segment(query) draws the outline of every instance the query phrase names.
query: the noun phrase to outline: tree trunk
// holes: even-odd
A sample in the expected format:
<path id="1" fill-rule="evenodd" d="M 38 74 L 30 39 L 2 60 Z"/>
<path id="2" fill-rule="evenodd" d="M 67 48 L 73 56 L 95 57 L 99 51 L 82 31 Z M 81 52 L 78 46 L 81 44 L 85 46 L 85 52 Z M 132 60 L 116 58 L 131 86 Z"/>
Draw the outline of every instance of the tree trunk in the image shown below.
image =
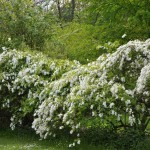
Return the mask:
<path id="1" fill-rule="evenodd" d="M 71 22 L 74 18 L 75 6 L 75 0 L 72 0 L 71 3 L 72 7 L 71 12 Z"/>
<path id="2" fill-rule="evenodd" d="M 58 12 L 59 19 L 61 20 L 62 19 L 61 8 L 60 4 L 60 0 L 56 0 Z"/>

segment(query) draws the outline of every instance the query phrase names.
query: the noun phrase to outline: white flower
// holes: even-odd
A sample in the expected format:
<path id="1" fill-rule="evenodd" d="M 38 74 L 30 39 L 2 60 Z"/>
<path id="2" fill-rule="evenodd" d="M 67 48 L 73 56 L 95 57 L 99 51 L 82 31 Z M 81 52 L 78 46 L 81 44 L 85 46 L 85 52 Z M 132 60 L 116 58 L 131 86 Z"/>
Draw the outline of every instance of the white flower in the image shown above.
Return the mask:
<path id="1" fill-rule="evenodd" d="M 95 116 L 95 112 L 93 110 L 92 115 L 93 116 Z"/>
<path id="2" fill-rule="evenodd" d="M 77 144 L 80 144 L 82 142 L 79 140 L 78 139 Z"/>
<path id="3" fill-rule="evenodd" d="M 150 95 L 149 91 L 145 91 L 144 90 L 143 95 L 148 96 Z"/>
<path id="4" fill-rule="evenodd" d="M 124 103 L 126 103 L 126 106 L 130 104 L 131 102 L 132 101 L 128 100 Z"/>
<path id="5" fill-rule="evenodd" d="M 11 38 L 8 38 L 8 41 L 11 41 Z"/>
<path id="6" fill-rule="evenodd" d="M 136 86 L 136 90 L 138 94 L 142 93 L 143 92 L 146 85 L 147 80 L 150 75 L 150 62 L 149 64 L 142 68 L 141 73 L 137 81 Z"/>
<path id="7" fill-rule="evenodd" d="M 133 98 L 134 96 L 134 92 L 136 91 L 132 90 L 125 90 L 125 91 L 127 94 L 132 96 Z"/>
<path id="8" fill-rule="evenodd" d="M 79 78 L 80 83 L 80 87 L 81 89 L 85 89 L 88 85 L 89 76 L 88 78 L 87 76 L 83 78 Z"/>
<path id="9" fill-rule="evenodd" d="M 70 134 L 73 134 L 74 131 L 72 130 L 71 129 Z"/>
<path id="10" fill-rule="evenodd" d="M 80 127 L 80 123 L 76 125 L 76 129 L 78 129 Z"/>
<path id="11" fill-rule="evenodd" d="M 10 127 L 13 131 L 15 128 L 15 124 L 14 123 L 10 123 Z"/>
<path id="12" fill-rule="evenodd" d="M 118 113 L 117 120 L 120 121 L 121 117 L 120 119 L 121 115 L 119 114 Z"/>
<path id="13" fill-rule="evenodd" d="M 26 58 L 26 63 L 29 64 L 31 60 L 31 59 L 28 55 Z"/>
<path id="14" fill-rule="evenodd" d="M 69 144 L 70 149 L 73 145 L 71 144 Z"/>
<path id="15" fill-rule="evenodd" d="M 91 104 L 90 109 L 93 109 L 94 105 L 92 105 Z"/>
<path id="16" fill-rule="evenodd" d="M 111 114 L 114 115 L 118 114 L 113 110 L 111 110 Z"/>
<path id="17" fill-rule="evenodd" d="M 60 126 L 59 128 L 60 130 L 64 128 L 64 126 Z"/>
<path id="18" fill-rule="evenodd" d="M 6 47 L 2 47 L 2 50 L 5 51 L 8 49 Z"/>
<path id="19" fill-rule="evenodd" d="M 132 127 L 135 122 L 135 119 L 133 115 L 131 116 L 129 116 L 129 122 Z"/>
<path id="20" fill-rule="evenodd" d="M 124 82 L 125 82 L 125 77 L 121 77 L 121 81 Z"/>
<path id="21" fill-rule="evenodd" d="M 103 104 L 104 108 L 107 108 L 106 101 L 104 101 Z"/>
<path id="22" fill-rule="evenodd" d="M 115 104 L 114 103 L 110 103 L 110 106 L 108 107 L 112 108 Z"/>
<path id="23" fill-rule="evenodd" d="M 58 114 L 58 116 L 60 119 L 63 115 L 64 114 Z"/>
<path id="24" fill-rule="evenodd" d="M 124 34 L 123 33 L 122 38 L 124 38 L 128 35 Z"/>
<path id="25" fill-rule="evenodd" d="M 101 113 L 100 112 L 99 117 L 103 117 L 103 113 Z"/>
<path id="26" fill-rule="evenodd" d="M 118 84 L 113 84 L 113 85 L 110 90 L 112 94 L 112 95 L 116 95 L 118 92 Z"/>

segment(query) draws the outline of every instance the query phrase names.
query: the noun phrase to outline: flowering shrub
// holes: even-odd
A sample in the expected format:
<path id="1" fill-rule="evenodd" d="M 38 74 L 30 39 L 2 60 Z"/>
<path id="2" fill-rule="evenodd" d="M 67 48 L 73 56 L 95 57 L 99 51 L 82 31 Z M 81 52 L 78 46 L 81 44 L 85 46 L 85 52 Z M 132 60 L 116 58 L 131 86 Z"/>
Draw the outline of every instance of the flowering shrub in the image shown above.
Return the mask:
<path id="1" fill-rule="evenodd" d="M 125 45 L 121 46 L 112 54 L 106 54 L 101 56 L 95 61 L 86 65 L 79 65 L 78 63 L 66 61 L 56 61 L 48 60 L 42 55 L 38 54 L 36 55 L 25 52 L 8 51 L 4 52 L 0 55 L 1 78 L 0 83 L 2 96 L 0 97 L 1 101 L 1 107 L 8 107 L 17 115 L 13 115 L 12 120 L 12 127 L 14 124 L 14 120 L 18 121 L 21 117 L 19 115 L 23 116 L 29 112 L 34 112 L 34 120 L 32 126 L 36 131 L 37 134 L 40 134 L 41 138 L 45 138 L 51 134 L 54 138 L 58 130 L 69 129 L 69 133 L 77 137 L 72 144 L 68 145 L 71 147 L 80 144 L 80 132 L 90 127 L 95 126 L 94 121 L 100 126 L 105 126 L 109 123 L 115 131 L 119 128 L 126 129 L 132 128 L 143 132 L 146 128 L 150 119 L 150 96 L 149 98 L 150 90 L 150 39 L 144 42 L 136 41 L 130 41 Z M 15 106 L 16 107 L 11 107 L 9 105 Z"/>
<path id="2" fill-rule="evenodd" d="M 47 95 L 47 99 L 45 99 L 36 111 L 34 115 L 38 117 L 33 121 L 33 127 L 36 131 L 42 138 L 46 138 L 49 134 L 55 136 L 55 132 L 59 129 L 61 130 L 64 128 L 70 128 L 70 134 L 77 135 L 76 144 L 80 143 L 79 132 L 83 129 L 87 127 L 89 121 L 99 119 L 99 125 L 103 125 L 107 123 L 111 124 L 115 130 L 119 127 L 128 128 L 132 128 L 144 131 L 149 121 L 150 108 L 149 107 L 149 84 L 147 84 L 149 80 L 150 74 L 150 52 L 149 48 L 150 44 L 150 40 L 145 41 L 147 42 L 132 41 L 125 45 L 119 47 L 115 53 L 106 55 L 100 56 L 98 60 L 89 64 L 70 71 L 64 74 L 60 79 L 50 83 L 47 86 L 43 91 Z M 76 145 L 73 142 L 70 147 Z M 91 126 L 95 126 L 92 123 Z"/>
<path id="3" fill-rule="evenodd" d="M 0 108 L 9 110 L 12 114 L 12 116 L 11 121 L 14 123 L 11 123 L 11 127 L 14 128 L 15 122 L 21 122 L 21 118 L 26 116 L 28 114 L 33 113 L 34 109 L 40 104 L 45 97 L 42 93 L 43 88 L 50 82 L 57 79 L 61 77 L 62 74 L 70 70 L 72 70 L 76 68 L 81 65 L 78 62 L 74 61 L 75 62 L 70 62 L 67 60 L 52 60 L 45 57 L 42 54 L 38 53 L 39 54 L 28 52 L 21 52 L 14 50 L 10 50 L 10 51 L 3 47 L 4 51 L 0 56 L 0 93 L 1 91 L 0 100 Z"/>

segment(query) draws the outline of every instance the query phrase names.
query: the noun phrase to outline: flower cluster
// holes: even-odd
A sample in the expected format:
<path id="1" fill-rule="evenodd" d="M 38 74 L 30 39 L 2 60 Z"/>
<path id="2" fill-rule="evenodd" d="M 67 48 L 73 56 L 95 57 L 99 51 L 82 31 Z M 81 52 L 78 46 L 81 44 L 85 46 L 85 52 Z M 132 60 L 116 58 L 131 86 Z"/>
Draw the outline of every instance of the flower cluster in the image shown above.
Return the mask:
<path id="1" fill-rule="evenodd" d="M 22 52 L 18 51 L 14 50 L 7 50 L 3 51 L 0 55 L 0 93 L 1 91 L 0 100 L 0 108 L 3 109 L 8 109 L 12 114 L 13 119 L 11 125 L 14 129 L 15 123 L 19 122 L 22 117 L 25 117 L 27 114 L 32 113 L 45 98 L 44 92 L 42 95 L 43 88 L 44 89 L 48 83 L 61 77 L 63 73 L 77 68 L 81 65 L 77 61 L 71 62 L 67 60 L 52 60 L 39 53 L 37 54 L 29 52 Z"/>
<path id="2" fill-rule="evenodd" d="M 105 54 L 99 57 L 97 60 L 86 65 L 81 65 L 77 62 L 61 61 L 60 62 L 44 59 L 45 56 L 28 54 L 23 52 L 13 52 L 5 51 L 0 56 L 0 66 L 2 66 L 0 78 L 0 84 L 3 95 L 0 99 L 6 107 L 8 104 L 8 97 L 5 96 L 6 89 L 10 94 L 9 101 L 11 102 L 16 100 L 20 102 L 18 108 L 18 112 L 22 112 L 27 113 L 28 111 L 33 112 L 34 119 L 32 126 L 40 137 L 45 139 L 48 136 L 57 136 L 58 129 L 59 130 L 69 129 L 68 133 L 72 135 L 77 135 L 73 143 L 68 146 L 71 147 L 77 144 L 80 144 L 80 134 L 82 130 L 87 128 L 88 123 L 93 119 L 99 120 L 100 124 L 110 123 L 115 130 L 119 127 L 140 129 L 141 130 L 145 130 L 150 112 L 149 104 L 150 100 L 149 96 L 150 92 L 150 39 L 144 42 L 136 41 L 130 41 L 125 45 L 121 46 L 112 54 Z M 90 125 L 94 127 L 94 123 Z"/>
<path id="3" fill-rule="evenodd" d="M 147 66 L 150 62 L 150 49 L 149 51 L 150 39 L 145 42 L 135 41 L 130 41 L 129 43 L 118 48 L 116 52 L 112 54 L 103 55 L 96 61 L 80 67 L 74 70 L 72 70 L 66 73 L 58 80 L 52 82 L 48 84 L 47 88 L 44 89 L 44 93 L 48 96 L 39 107 L 34 114 L 38 118 L 35 118 L 32 126 L 40 136 L 44 138 L 48 135 L 55 134 L 55 131 L 58 129 L 70 128 L 70 134 L 78 135 L 81 130 L 86 127 L 84 120 L 88 121 L 89 118 L 98 118 L 103 122 L 109 121 L 116 126 L 128 127 L 127 126 L 133 127 L 140 128 L 142 120 L 141 112 L 146 111 L 149 115 L 149 109 L 145 103 L 141 103 L 139 99 L 138 88 L 144 84 L 144 88 L 146 86 L 147 80 L 150 76 L 149 72 L 150 70 Z M 77 143 L 79 138 L 74 141 Z M 149 94 L 150 90 L 146 92 Z M 147 69 L 147 72 L 143 71 Z"/>

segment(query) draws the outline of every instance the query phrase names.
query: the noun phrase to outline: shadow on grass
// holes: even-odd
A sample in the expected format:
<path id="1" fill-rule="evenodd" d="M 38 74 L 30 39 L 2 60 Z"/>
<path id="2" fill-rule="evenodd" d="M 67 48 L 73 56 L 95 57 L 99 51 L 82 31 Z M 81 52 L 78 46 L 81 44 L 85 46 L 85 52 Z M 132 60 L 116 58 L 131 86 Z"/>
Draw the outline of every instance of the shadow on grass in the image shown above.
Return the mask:
<path id="1" fill-rule="evenodd" d="M 62 135 L 55 138 L 53 138 L 46 140 L 39 140 L 39 136 L 35 134 L 35 133 L 33 130 L 29 129 L 18 128 L 13 131 L 11 129 L 7 128 L 0 128 L 0 150 L 71 150 L 113 150 L 119 150 L 118 148 L 114 148 L 113 144 L 108 146 L 101 145 L 93 146 L 95 145 L 90 145 L 88 141 L 84 140 L 83 141 L 81 144 L 73 148 L 68 148 L 68 145 L 74 140 L 67 135 Z M 150 146 L 150 138 L 145 138 L 144 142 L 140 143 L 139 143 L 135 149 L 138 150 L 149 150 Z"/>
<path id="2" fill-rule="evenodd" d="M 15 129 L 13 132 L 11 129 L 5 128 L 0 128 L 0 150 L 71 150 L 69 149 L 76 150 L 106 150 L 106 148 L 102 146 L 95 146 L 88 144 L 85 142 L 81 143 L 81 145 L 79 145 L 73 148 L 68 148 L 68 146 L 72 140 L 67 136 L 62 136 L 54 139 L 44 140 L 39 140 L 39 136 L 34 133 L 34 131 L 27 129 Z"/>

